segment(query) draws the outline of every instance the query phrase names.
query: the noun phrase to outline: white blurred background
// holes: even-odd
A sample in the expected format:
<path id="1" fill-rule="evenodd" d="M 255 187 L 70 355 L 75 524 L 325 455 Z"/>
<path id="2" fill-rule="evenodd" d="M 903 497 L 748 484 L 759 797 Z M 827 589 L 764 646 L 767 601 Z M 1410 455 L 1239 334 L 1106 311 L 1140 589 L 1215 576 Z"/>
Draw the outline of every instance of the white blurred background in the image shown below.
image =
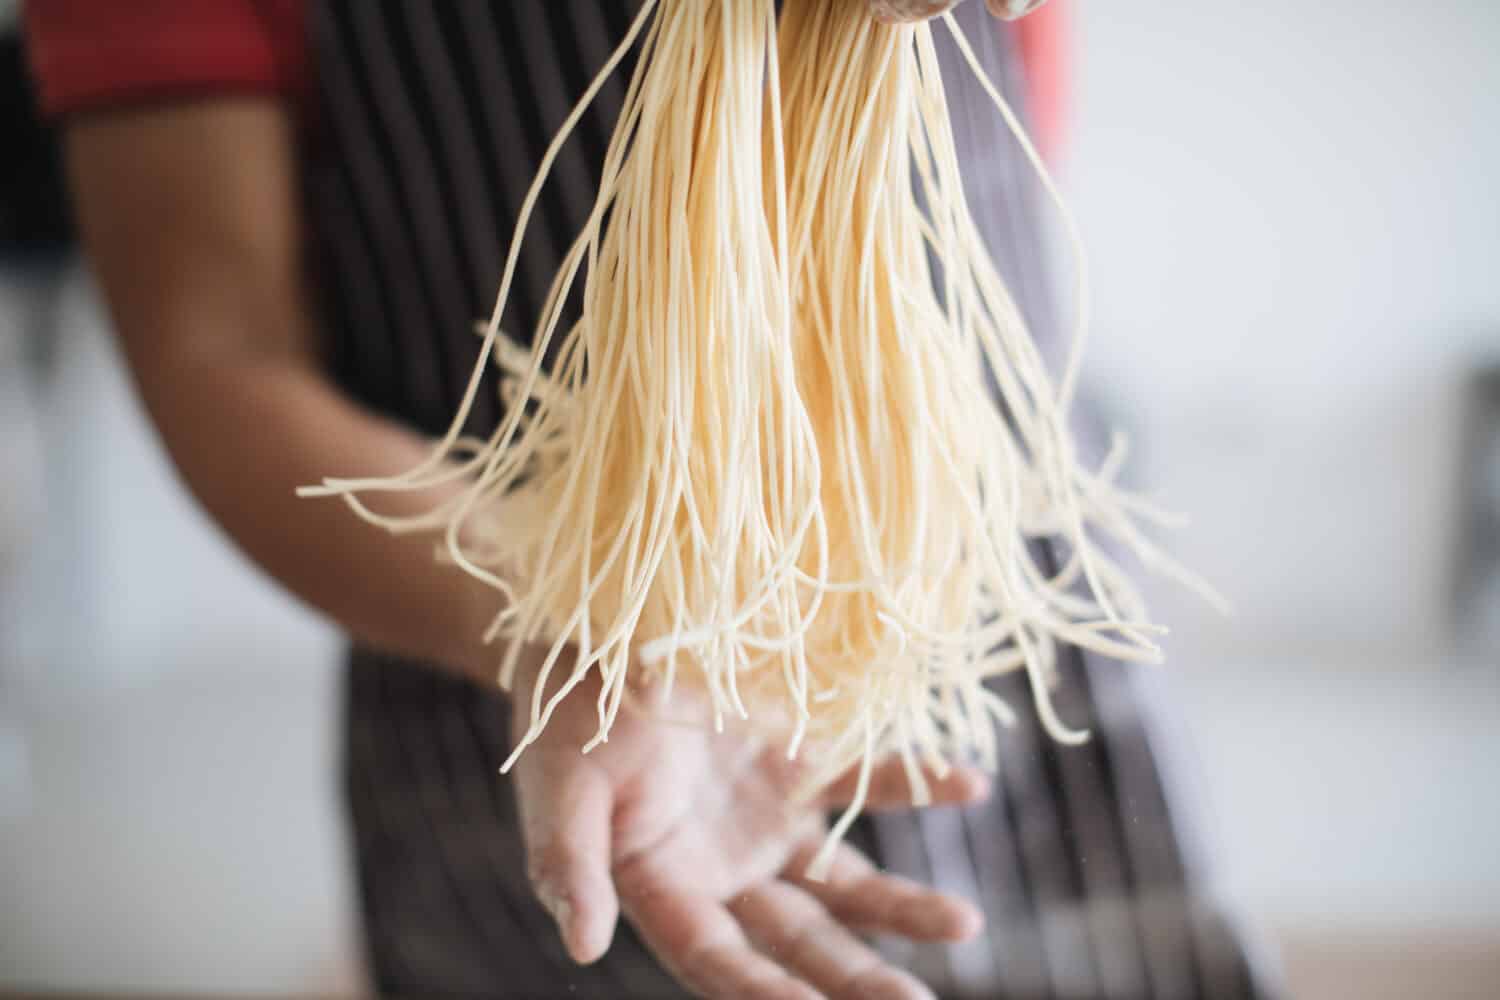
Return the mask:
<path id="1" fill-rule="evenodd" d="M 1453 603 L 1465 554 L 1479 549 L 1459 514 L 1479 454 L 1463 452 L 1471 372 L 1500 361 L 1500 7 L 1486 1 L 1249 3 L 1242 0 L 1085 0 L 1075 5 L 1079 40 L 1076 132 L 1065 175 L 1095 262 L 1098 325 L 1091 350 L 1093 380 L 1139 442 L 1137 471 L 1159 496 L 1196 517 L 1173 548 L 1227 590 L 1239 611 L 1228 621 L 1164 591 L 1158 613 L 1177 628 L 1170 676 L 1204 773 L 1226 886 L 1283 946 L 1299 996 L 1483 996 L 1500 971 L 1500 584 L 1480 585 L 1465 628 Z M 0 985 L 291 992 L 348 988 L 354 924 L 335 795 L 337 637 L 257 577 L 182 494 L 132 397 L 85 275 L 70 269 L 44 287 L 35 268 L 2 267 L 0 279 Z"/>

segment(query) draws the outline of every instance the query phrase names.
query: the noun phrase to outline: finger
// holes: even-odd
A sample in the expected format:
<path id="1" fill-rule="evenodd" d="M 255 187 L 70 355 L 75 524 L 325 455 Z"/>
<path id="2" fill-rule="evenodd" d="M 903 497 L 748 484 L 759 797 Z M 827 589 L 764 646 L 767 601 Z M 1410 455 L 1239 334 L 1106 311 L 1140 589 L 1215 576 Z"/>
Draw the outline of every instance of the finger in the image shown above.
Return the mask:
<path id="1" fill-rule="evenodd" d="M 530 881 L 537 897 L 554 917 L 569 955 L 582 965 L 597 961 L 608 949 L 618 917 L 618 902 L 610 870 L 610 820 L 612 796 L 602 774 L 564 762 L 549 773 L 518 773 L 518 789 Z"/>
<path id="2" fill-rule="evenodd" d="M 877 998 L 881 1000 L 932 1000 L 933 994 L 925 985 L 905 971 L 895 968 L 836 920 L 811 894 L 786 882 L 774 879 L 738 897 L 729 907 L 754 945 L 831 998 Z"/>
<path id="3" fill-rule="evenodd" d="M 625 896 L 626 911 L 641 937 L 664 967 L 690 990 L 712 1000 L 822 1000 L 824 995 L 754 949 L 738 922 L 721 903 L 705 895 L 650 889 Z"/>
<path id="4" fill-rule="evenodd" d="M 1005 20 L 1015 20 L 1033 11 L 1043 5 L 1047 0 L 987 0 L 987 6 L 991 14 Z"/>
<path id="5" fill-rule="evenodd" d="M 960 0 L 870 0 L 870 8 L 876 19 L 886 23 L 898 23 L 922 21 L 944 13 L 956 6 Z M 1035 10 L 1044 4 L 1047 0 L 986 0 L 986 5 L 991 15 L 1004 20 L 1015 20 Z"/>
<path id="6" fill-rule="evenodd" d="M 950 9 L 957 4 L 960 0 L 870 0 L 871 12 L 877 19 L 885 23 L 897 23 L 919 21 L 936 16 Z"/>
<path id="7" fill-rule="evenodd" d="M 941 777 L 935 769 L 923 764 L 921 773 L 926 780 L 930 798 L 926 805 L 960 805 L 973 803 L 986 798 L 990 790 L 990 780 L 980 769 L 966 766 L 953 766 Z M 906 808 L 916 805 L 914 792 L 907 771 L 899 759 L 890 759 L 878 765 L 872 773 L 864 808 L 875 811 Z M 828 787 L 821 796 L 822 805 L 829 808 L 843 807 L 853 801 L 858 781 L 858 770 L 853 769 Z"/>
<path id="8" fill-rule="evenodd" d="M 838 921 L 858 930 L 899 935 L 918 941 L 963 941 L 975 936 L 983 926 L 983 914 L 969 901 L 927 887 L 905 878 L 880 872 L 860 852 L 846 844 L 839 844 L 825 881 L 815 882 L 806 877 L 807 868 L 819 845 L 815 842 L 805 845 L 792 858 L 783 877 L 813 895 Z"/>

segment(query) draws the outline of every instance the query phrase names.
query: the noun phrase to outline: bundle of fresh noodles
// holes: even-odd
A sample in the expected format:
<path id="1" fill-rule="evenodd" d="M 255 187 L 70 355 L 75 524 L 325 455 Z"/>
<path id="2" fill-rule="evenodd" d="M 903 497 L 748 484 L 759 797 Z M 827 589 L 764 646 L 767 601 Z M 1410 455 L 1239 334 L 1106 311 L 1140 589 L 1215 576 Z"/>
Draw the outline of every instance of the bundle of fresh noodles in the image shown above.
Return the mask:
<path id="1" fill-rule="evenodd" d="M 597 674 L 602 742 L 633 684 L 648 679 L 666 700 L 676 684 L 696 685 L 720 727 L 731 716 L 808 759 L 808 789 L 892 753 L 905 762 L 918 803 L 926 796 L 921 767 L 969 755 L 993 762 L 996 724 L 1010 712 L 984 681 L 1005 671 L 1027 670 L 1044 726 L 1060 741 L 1083 739 L 1055 716 L 1048 694 L 1059 644 L 1073 644 L 1128 661 L 1160 657 L 1139 594 L 1100 541 L 1109 538 L 1181 578 L 1136 526 L 1161 515 L 1114 483 L 1120 448 L 1097 470 L 1080 466 L 1067 424 L 1086 318 L 1080 253 L 1079 328 L 1060 378 L 1051 377 L 983 243 L 965 199 L 931 27 L 879 25 L 861 0 L 789 0 L 778 17 L 773 0 L 650 0 L 549 151 L 519 222 L 477 369 L 449 432 L 420 467 L 390 479 L 329 480 L 306 494 L 342 496 L 357 513 L 390 530 L 440 533 L 445 557 L 496 589 L 499 681 L 511 685 L 522 642 L 552 644 L 509 766 L 585 679 Z M 529 348 L 506 339 L 499 328 L 532 207 L 562 142 L 607 78 L 635 46 L 640 50 L 590 219 L 562 265 Z M 508 413 L 487 441 L 460 436 L 484 369 L 501 365 Z M 460 486 L 444 504 L 419 518 L 381 518 L 361 498 L 384 491 L 426 489 L 443 482 Z M 1041 163 L 950 17 L 942 21 L 1051 189 Z M 1060 540 L 1066 561 L 1058 568 L 1038 561 L 1036 541 Z M 582 281 L 581 320 L 559 332 L 564 303 Z"/>

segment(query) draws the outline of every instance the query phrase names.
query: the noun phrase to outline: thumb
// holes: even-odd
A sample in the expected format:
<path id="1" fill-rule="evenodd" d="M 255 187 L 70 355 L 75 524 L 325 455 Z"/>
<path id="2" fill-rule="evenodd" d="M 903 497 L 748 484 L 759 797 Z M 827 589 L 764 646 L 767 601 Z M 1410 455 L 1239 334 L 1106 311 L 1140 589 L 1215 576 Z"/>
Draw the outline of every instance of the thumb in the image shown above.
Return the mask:
<path id="1" fill-rule="evenodd" d="M 620 909 L 611 874 L 611 792 L 602 774 L 584 766 L 580 754 L 577 761 L 554 761 L 553 774 L 527 776 L 517 783 L 527 858 L 528 875 L 535 895 L 553 917 L 569 955 L 580 964 L 591 964 L 608 951 Z"/>

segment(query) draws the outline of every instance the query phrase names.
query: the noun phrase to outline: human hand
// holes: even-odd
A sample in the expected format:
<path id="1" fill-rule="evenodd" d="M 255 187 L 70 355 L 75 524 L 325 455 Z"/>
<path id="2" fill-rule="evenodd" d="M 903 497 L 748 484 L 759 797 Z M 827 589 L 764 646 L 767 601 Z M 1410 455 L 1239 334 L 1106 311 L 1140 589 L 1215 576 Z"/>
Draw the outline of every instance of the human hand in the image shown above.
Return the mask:
<path id="1" fill-rule="evenodd" d="M 962 0 L 869 0 L 871 10 L 880 21 L 891 23 L 925 20 L 943 13 L 956 6 Z M 994 16 L 1007 20 L 1014 20 L 1041 6 L 1047 0 L 986 0 L 987 7 Z"/>
<path id="2" fill-rule="evenodd" d="M 848 802 L 855 785 L 852 776 L 834 784 L 818 801 L 799 807 L 788 804 L 800 767 L 745 734 L 717 734 L 622 708 L 607 742 L 585 756 L 579 751 L 597 732 L 597 683 L 582 685 L 561 702 L 540 738 L 526 749 L 513 768 L 533 889 L 556 920 L 570 956 L 584 964 L 604 955 L 622 911 L 665 968 L 686 987 L 703 997 L 742 1000 L 800 1000 L 821 997 L 925 998 L 932 995 L 916 978 L 888 963 L 856 935 L 871 930 L 926 941 L 967 939 L 983 925 L 981 913 L 964 901 L 880 872 L 850 845 L 840 845 L 825 883 L 809 882 L 804 871 L 826 835 L 823 811 Z M 971 803 L 987 794 L 987 779 L 973 769 L 955 768 L 943 778 L 929 775 L 935 804 Z M 895 762 L 874 769 L 866 808 L 907 807 L 911 793 L 903 769 Z M 512 703 L 514 735 L 527 731 L 531 693 L 519 682 Z"/>

